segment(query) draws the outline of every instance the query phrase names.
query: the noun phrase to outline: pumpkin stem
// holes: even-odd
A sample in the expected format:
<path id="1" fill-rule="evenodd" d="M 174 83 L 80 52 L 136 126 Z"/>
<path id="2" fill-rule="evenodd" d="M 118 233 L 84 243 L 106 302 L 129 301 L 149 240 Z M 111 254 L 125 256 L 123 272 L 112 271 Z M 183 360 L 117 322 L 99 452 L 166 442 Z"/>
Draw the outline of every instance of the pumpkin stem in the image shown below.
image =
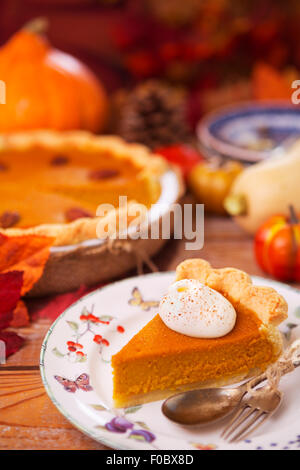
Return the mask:
<path id="1" fill-rule="evenodd" d="M 299 220 L 296 213 L 295 209 L 293 205 L 289 205 L 290 218 L 290 222 L 293 224 L 299 224 Z"/>
<path id="2" fill-rule="evenodd" d="M 224 203 L 224 207 L 227 212 L 232 216 L 246 215 L 247 213 L 247 202 L 245 196 L 241 194 L 233 194 L 226 197 Z"/>
<path id="3" fill-rule="evenodd" d="M 25 24 L 26 25 L 22 28 L 25 30 L 36 34 L 43 34 L 47 31 L 49 23 L 48 19 L 45 17 L 38 17 L 34 19 Z"/>

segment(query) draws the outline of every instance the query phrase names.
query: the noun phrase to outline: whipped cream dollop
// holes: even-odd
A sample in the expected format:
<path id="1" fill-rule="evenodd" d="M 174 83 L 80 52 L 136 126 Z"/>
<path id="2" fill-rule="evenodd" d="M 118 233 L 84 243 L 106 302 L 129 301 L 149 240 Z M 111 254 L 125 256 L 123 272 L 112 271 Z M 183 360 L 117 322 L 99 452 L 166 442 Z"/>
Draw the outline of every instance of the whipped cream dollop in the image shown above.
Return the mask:
<path id="1" fill-rule="evenodd" d="M 169 287 L 167 295 L 164 296 L 159 305 L 159 315 L 167 327 L 177 332 L 188 336 L 200 338 L 216 338 L 224 336 L 230 332 L 234 327 L 236 320 L 236 312 L 232 304 L 221 294 L 196 280 L 185 279 L 176 282 Z"/>

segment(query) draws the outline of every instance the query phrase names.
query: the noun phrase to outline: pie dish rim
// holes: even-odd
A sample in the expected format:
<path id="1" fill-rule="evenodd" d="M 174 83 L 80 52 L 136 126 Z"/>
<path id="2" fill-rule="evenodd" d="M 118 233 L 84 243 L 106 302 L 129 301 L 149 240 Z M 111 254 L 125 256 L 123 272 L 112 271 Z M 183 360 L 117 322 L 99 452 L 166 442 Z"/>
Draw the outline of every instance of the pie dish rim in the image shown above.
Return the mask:
<path id="1" fill-rule="evenodd" d="M 68 131 L 36 130 L 35 131 L 21 132 L 0 135 L 0 152 L 17 150 L 24 151 L 39 145 L 57 152 L 66 151 L 66 147 L 70 146 L 70 149 L 74 149 L 92 151 L 108 151 L 112 153 L 116 159 L 126 159 L 132 162 L 136 167 L 141 169 L 141 175 L 148 177 L 153 176 L 159 178 L 172 169 L 176 174 L 179 184 L 179 195 L 183 193 L 183 182 L 181 176 L 176 168 L 172 167 L 160 156 L 146 147 L 140 144 L 125 142 L 121 137 L 108 135 L 99 135 L 93 134 L 87 131 Z M 53 237 L 55 241 L 51 250 L 55 252 L 55 248 L 70 249 L 82 246 L 87 242 L 94 240 L 102 243 L 102 240 L 97 240 L 94 235 L 96 227 L 99 222 L 100 218 L 95 216 L 90 218 L 84 217 L 68 223 L 54 224 L 43 224 L 28 228 L 0 228 L 0 233 L 13 236 L 19 236 L 33 234 L 48 236 Z M 128 205 L 136 202 L 129 200 Z"/>

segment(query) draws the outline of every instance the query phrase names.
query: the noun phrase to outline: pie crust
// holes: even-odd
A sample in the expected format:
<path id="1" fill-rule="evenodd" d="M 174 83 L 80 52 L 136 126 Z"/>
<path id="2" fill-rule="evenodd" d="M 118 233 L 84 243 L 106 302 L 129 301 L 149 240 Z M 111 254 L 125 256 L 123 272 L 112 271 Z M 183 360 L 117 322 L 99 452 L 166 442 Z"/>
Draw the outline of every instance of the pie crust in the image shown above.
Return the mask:
<path id="1" fill-rule="evenodd" d="M 113 399 L 115 407 L 126 407 L 161 399 L 180 391 L 204 387 L 221 386 L 240 381 L 264 370 L 278 359 L 282 351 L 283 345 L 282 336 L 276 326 L 287 317 L 288 306 L 283 298 L 272 288 L 253 286 L 250 277 L 245 273 L 233 268 L 213 269 L 207 261 L 200 259 L 189 259 L 178 265 L 176 272 L 176 280 L 185 279 L 196 279 L 219 292 L 232 303 L 237 313 L 237 321 L 232 331 L 223 337 L 210 339 L 194 338 L 180 334 L 168 328 L 157 315 L 124 346 L 122 350 L 112 357 L 112 365 L 114 373 L 114 384 Z"/>
<path id="2" fill-rule="evenodd" d="M 176 280 L 187 279 L 195 279 L 211 288 L 216 290 L 226 297 L 250 309 L 261 320 L 263 324 L 276 326 L 282 322 L 287 318 L 288 308 L 285 299 L 272 288 L 253 285 L 250 276 L 246 273 L 240 270 L 232 268 L 213 269 L 208 261 L 201 259 L 188 259 L 177 266 L 176 273 Z"/>
<path id="3" fill-rule="evenodd" d="M 137 169 L 139 181 L 140 179 L 155 202 L 159 196 L 159 178 L 168 168 L 164 159 L 150 152 L 146 147 L 136 144 L 128 144 L 120 138 L 113 136 L 98 136 L 82 131 L 67 132 L 41 131 L 29 132 L 0 136 L 0 160 L 3 152 L 21 151 L 25 152 L 38 147 L 52 151 L 57 154 L 75 151 L 99 154 L 109 152 L 115 161 L 123 165 L 130 163 Z M 101 224 L 105 226 L 112 214 L 108 214 L 102 217 L 82 217 L 68 223 L 47 223 L 25 228 L 20 227 L 10 228 L 1 228 L 0 232 L 9 235 L 15 235 L 36 234 L 50 236 L 55 239 L 54 245 L 59 246 L 76 244 L 83 241 L 96 238 L 96 228 Z M 140 201 L 128 200 L 127 209 Z M 133 219 L 128 216 L 128 224 Z"/>

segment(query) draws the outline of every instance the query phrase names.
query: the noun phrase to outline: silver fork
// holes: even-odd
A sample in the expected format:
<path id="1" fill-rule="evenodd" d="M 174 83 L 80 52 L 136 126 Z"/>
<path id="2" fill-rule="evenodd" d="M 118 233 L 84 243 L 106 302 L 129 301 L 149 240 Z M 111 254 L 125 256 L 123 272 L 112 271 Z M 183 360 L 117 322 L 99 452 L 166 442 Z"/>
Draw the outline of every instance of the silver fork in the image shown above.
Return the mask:
<path id="1" fill-rule="evenodd" d="M 255 393 L 243 399 L 238 406 L 237 410 L 233 417 L 223 431 L 221 437 L 232 442 L 243 440 L 260 427 L 278 408 L 282 400 L 283 395 L 278 389 L 270 387 L 268 384 L 259 389 L 264 393 Z M 283 367 L 281 371 L 281 376 L 300 366 L 300 339 L 293 342 L 279 361 Z M 253 381 L 253 388 L 262 382 L 261 378 L 266 376 L 262 375 Z M 292 370 L 288 365 L 288 361 L 292 359 Z"/>
<path id="2" fill-rule="evenodd" d="M 267 420 L 278 408 L 282 400 L 282 393 L 278 390 L 270 390 L 269 393 L 262 395 L 255 395 L 245 399 L 241 402 L 235 414 L 223 431 L 221 435 L 222 437 L 230 442 L 236 442 L 240 440 L 243 440 L 253 432 Z"/>

